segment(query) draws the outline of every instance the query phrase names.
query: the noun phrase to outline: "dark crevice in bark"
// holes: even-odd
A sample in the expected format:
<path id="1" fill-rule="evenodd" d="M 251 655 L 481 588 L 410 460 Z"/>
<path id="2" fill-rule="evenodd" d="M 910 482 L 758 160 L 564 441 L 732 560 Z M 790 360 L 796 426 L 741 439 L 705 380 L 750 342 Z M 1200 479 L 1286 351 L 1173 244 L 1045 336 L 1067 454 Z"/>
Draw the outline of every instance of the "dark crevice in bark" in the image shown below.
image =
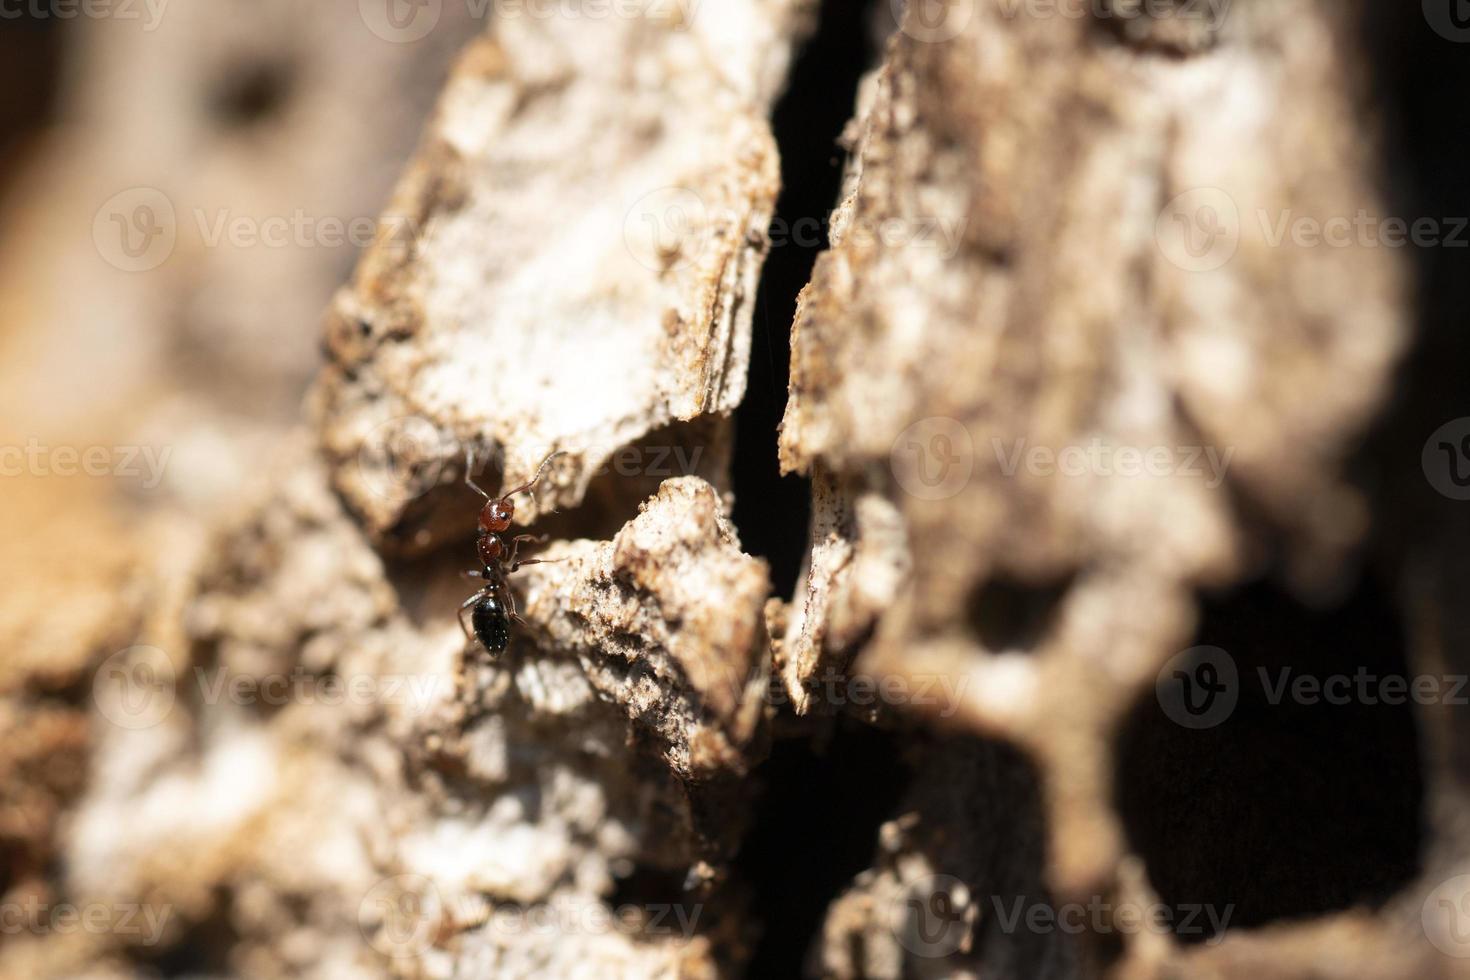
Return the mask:
<path id="1" fill-rule="evenodd" d="M 751 977 L 794 977 L 811 975 L 808 960 L 828 907 L 860 871 L 870 866 L 882 823 L 893 816 L 911 775 L 902 758 L 902 737 L 839 717 L 828 742 L 819 746 L 801 738 L 779 741 L 755 775 L 765 786 L 736 862 L 736 874 L 755 890 L 751 908 L 760 914 L 760 935 L 745 974 Z"/>
<path id="2" fill-rule="evenodd" d="M 1463 675 L 1470 666 L 1470 618 L 1462 612 L 1470 571 L 1470 506 L 1456 496 L 1469 460 L 1463 438 L 1470 429 L 1470 390 L 1464 383 L 1464 365 L 1470 361 L 1470 277 L 1465 274 L 1470 261 L 1470 183 L 1465 180 L 1464 162 L 1470 153 L 1470 103 L 1461 96 L 1470 86 L 1470 29 L 1453 2 L 1434 4 L 1366 4 L 1358 21 L 1368 83 L 1365 115 L 1383 128 L 1381 177 L 1387 215 L 1413 229 L 1426 220 L 1442 244 L 1396 250 L 1411 272 L 1413 334 L 1387 407 L 1350 461 L 1354 478 L 1372 502 L 1374 557 L 1396 582 L 1397 597 L 1416 636 L 1416 670 Z M 1458 801 L 1470 785 L 1470 720 L 1462 706 L 1421 711 L 1434 760 L 1443 769 L 1437 780 L 1440 799 Z M 1436 852 L 1459 848 L 1458 842 L 1435 841 Z M 1439 834 L 1455 833 L 1454 824 L 1442 821 Z M 1457 801 L 1441 805 L 1443 814 L 1458 808 Z"/>
<path id="3" fill-rule="evenodd" d="M 1261 583 L 1205 603 L 1195 643 L 1217 647 L 1229 656 L 1192 674 L 1191 722 L 1187 728 L 1150 691 L 1126 720 L 1119 737 L 1116 798 L 1132 848 L 1147 862 L 1149 878 L 1165 905 L 1180 912 L 1173 920 L 1181 942 L 1200 942 L 1214 937 L 1210 916 L 1191 916 L 1191 928 L 1181 928 L 1188 907 L 1201 906 L 1228 920 L 1227 929 L 1259 926 L 1384 901 L 1417 874 L 1423 835 L 1423 781 L 1403 627 L 1386 592 L 1367 579 L 1338 608 L 1311 610 L 1276 588 Z"/>
<path id="4" fill-rule="evenodd" d="M 747 393 L 736 414 L 731 477 L 735 503 L 732 517 L 746 551 L 770 562 L 773 589 L 778 596 L 792 597 L 808 550 L 812 487 L 810 478 L 780 475 L 776 447 L 778 428 L 786 407 L 790 371 L 791 333 L 799 292 L 809 282 L 816 258 L 828 245 L 828 225 L 840 193 L 844 157 L 837 140 L 855 110 L 858 83 L 875 58 L 871 28 L 874 0 L 822 0 L 819 27 L 793 65 L 787 90 L 773 111 L 772 126 L 781 156 L 782 189 L 770 231 L 771 246 L 757 293 Z M 878 828 L 891 814 L 908 780 L 896 737 L 841 718 L 820 746 L 807 739 L 779 740 L 755 774 L 764 791 L 735 864 L 736 877 L 754 889 L 752 908 L 760 913 L 759 936 L 746 969 L 749 976 L 802 976 L 829 904 L 871 860 Z"/>
<path id="5" fill-rule="evenodd" d="M 11 181 L 24 164 L 27 151 L 46 126 L 55 122 L 67 40 L 75 32 L 64 31 L 65 21 L 48 15 L 36 5 L 16 4 L 7 20 L 0 21 L 0 87 L 6 94 L 0 101 L 0 192 L 10 191 Z"/>
<path id="6" fill-rule="evenodd" d="M 793 66 L 787 90 L 774 109 L 772 123 L 781 158 L 782 187 L 771 229 L 771 246 L 757 293 L 747 393 L 735 416 L 736 429 L 732 475 L 735 497 L 734 517 L 745 551 L 769 560 L 776 595 L 792 596 L 807 548 L 812 481 L 804 477 L 780 475 L 776 450 L 776 433 L 786 406 L 791 351 L 790 336 L 798 294 L 809 280 L 817 255 L 828 246 L 828 221 L 840 193 L 843 159 L 837 140 L 854 111 L 858 82 L 874 58 L 869 31 L 871 0 L 823 0 L 819 27 Z"/>
<path id="7" fill-rule="evenodd" d="M 1072 585 L 1072 575 L 1046 581 L 1026 581 L 1001 577 L 987 581 L 971 595 L 968 607 L 969 621 L 983 647 L 991 653 L 1031 653 L 1043 642 L 1054 627 L 1060 608 Z"/>
<path id="8" fill-rule="evenodd" d="M 184 924 L 184 938 L 160 952 L 156 946 L 135 946 L 129 951 L 141 974 L 170 978 L 232 975 L 238 969 L 230 960 L 230 952 L 238 947 L 242 937 L 230 921 L 234 895 L 232 891 L 222 886 L 214 889 L 214 904 L 204 919 Z M 297 909 L 304 917 L 306 908 Z"/>

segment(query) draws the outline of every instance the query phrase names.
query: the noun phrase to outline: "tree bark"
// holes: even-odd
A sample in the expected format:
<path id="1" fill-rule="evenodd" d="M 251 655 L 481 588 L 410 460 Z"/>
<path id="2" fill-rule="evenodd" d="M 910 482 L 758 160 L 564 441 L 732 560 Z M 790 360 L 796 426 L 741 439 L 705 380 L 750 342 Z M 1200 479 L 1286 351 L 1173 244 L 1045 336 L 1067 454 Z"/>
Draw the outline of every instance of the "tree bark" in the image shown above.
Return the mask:
<path id="1" fill-rule="evenodd" d="M 391 43 L 365 32 L 359 5 L 262 4 L 247 40 L 185 15 L 168 25 L 167 51 L 224 52 L 287 87 L 290 110 L 261 122 L 227 72 L 206 134 L 132 129 L 151 104 L 140 93 L 214 77 L 212 66 L 97 34 L 95 64 L 122 64 L 137 100 L 108 98 L 116 67 L 83 74 L 71 98 L 98 108 L 107 177 L 147 172 L 147 151 L 207 143 L 221 162 L 151 180 L 174 209 L 179 245 L 145 277 L 101 275 L 80 295 L 30 286 L 7 341 L 31 351 L 5 370 L 18 442 L 58 355 L 114 379 L 51 429 L 58 440 L 167 444 L 176 452 L 148 495 L 29 475 L 0 512 L 16 557 L 0 608 L 14 641 L 0 679 L 2 887 L 31 924 L 0 947 L 0 972 L 16 975 L 734 976 L 773 965 L 834 977 L 1456 977 L 1470 840 L 1460 813 L 1462 711 L 1448 697 L 1400 711 L 1272 712 L 1253 687 L 1279 667 L 1452 679 L 1462 660 L 1464 520 L 1432 434 L 1447 418 L 1442 384 L 1464 353 L 1455 278 L 1427 251 L 1388 243 L 1383 218 L 1465 213 L 1450 138 L 1404 138 L 1417 64 L 1452 65 L 1455 42 L 1416 10 L 1399 16 L 1355 0 L 1088 5 L 917 1 L 881 30 L 879 53 L 854 99 L 841 198 L 791 326 L 790 399 L 768 448 L 783 470 L 810 480 L 813 518 L 796 594 L 772 596 L 772 567 L 747 551 L 731 515 L 742 479 L 731 463 L 785 153 L 772 112 L 807 37 L 821 28 L 809 0 L 649 4 L 636 17 L 494 17 L 488 26 L 449 13 L 426 42 Z M 468 638 L 457 623 L 479 498 L 524 483 L 556 452 L 532 495 L 518 497 L 514 532 L 548 536 L 512 583 L 525 623 L 501 657 Z M 222 254 L 195 218 L 249 202 L 288 214 L 298 199 L 351 216 L 403 172 L 349 283 L 333 297 L 349 248 Z M 42 216 L 121 191 L 90 173 L 27 178 L 45 190 L 16 209 L 40 249 L 9 273 L 22 283 L 101 247 Z M 1233 715 L 1195 724 L 1175 681 L 1226 668 Z M 57 929 L 47 907 L 133 909 L 142 926 Z M 119 362 L 106 345 L 87 351 L 99 309 L 147 341 Z M 312 361 L 309 324 L 324 305 L 323 364 Z M 388 105 L 377 126 L 329 125 Z"/>

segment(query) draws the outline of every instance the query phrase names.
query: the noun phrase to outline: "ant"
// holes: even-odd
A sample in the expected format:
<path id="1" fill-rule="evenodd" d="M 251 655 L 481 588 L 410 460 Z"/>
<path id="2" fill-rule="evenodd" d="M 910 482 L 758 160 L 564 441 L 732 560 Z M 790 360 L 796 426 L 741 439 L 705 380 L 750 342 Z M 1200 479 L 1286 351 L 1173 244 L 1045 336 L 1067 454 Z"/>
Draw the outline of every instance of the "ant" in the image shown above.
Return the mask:
<path id="1" fill-rule="evenodd" d="M 544 559 L 518 559 L 519 546 L 525 541 L 544 542 L 547 537 L 525 534 L 513 537 L 508 557 L 501 535 L 509 529 L 514 517 L 515 506 L 512 497 L 535 488 L 550 461 L 565 452 L 554 452 L 545 458 L 530 481 L 495 499 L 473 481 L 475 461 L 472 449 L 466 456 L 465 484 L 486 500 L 478 519 L 477 553 L 483 570 L 465 572 L 466 576 L 484 581 L 485 585 L 460 606 L 459 619 L 467 639 L 477 638 L 491 654 L 499 654 L 508 647 L 511 621 L 523 626 L 527 625 L 517 612 L 514 598 L 506 581 L 506 576 L 524 566 L 551 561 Z M 473 634 L 465 622 L 464 612 L 470 609 Z"/>

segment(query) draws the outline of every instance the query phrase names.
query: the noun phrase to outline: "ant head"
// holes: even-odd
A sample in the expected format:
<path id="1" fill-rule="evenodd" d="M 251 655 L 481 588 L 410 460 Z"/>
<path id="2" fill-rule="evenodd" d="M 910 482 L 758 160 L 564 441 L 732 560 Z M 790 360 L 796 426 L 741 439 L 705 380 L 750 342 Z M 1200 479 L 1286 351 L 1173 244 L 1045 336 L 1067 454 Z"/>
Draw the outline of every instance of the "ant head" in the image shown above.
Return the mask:
<path id="1" fill-rule="evenodd" d="M 513 520 L 515 510 L 513 501 L 507 497 L 487 502 L 482 509 L 479 519 L 479 528 L 481 533 L 501 533 L 509 529 Z"/>

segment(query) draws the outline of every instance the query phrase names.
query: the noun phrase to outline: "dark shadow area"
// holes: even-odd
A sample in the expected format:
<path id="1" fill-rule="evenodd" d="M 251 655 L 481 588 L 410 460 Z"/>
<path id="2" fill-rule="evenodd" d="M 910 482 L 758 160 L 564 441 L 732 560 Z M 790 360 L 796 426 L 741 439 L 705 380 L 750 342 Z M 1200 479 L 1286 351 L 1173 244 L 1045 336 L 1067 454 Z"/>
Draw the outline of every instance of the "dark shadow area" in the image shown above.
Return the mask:
<path id="1" fill-rule="evenodd" d="M 218 77 L 208 95 L 211 112 L 225 128 L 247 127 L 269 120 L 281 114 L 289 101 L 294 83 L 294 70 L 288 62 L 258 62 L 234 65 Z"/>
<path id="2" fill-rule="evenodd" d="M 230 922 L 234 894 L 221 886 L 214 890 L 215 902 L 212 910 L 203 920 L 186 924 L 184 937 L 177 943 L 160 950 L 144 946 L 133 947 L 134 964 L 140 977 L 181 978 L 233 975 L 236 971 L 229 958 L 229 952 L 236 948 L 242 937 Z M 295 910 L 304 918 L 307 909 L 303 907 Z"/>
<path id="3" fill-rule="evenodd" d="M 1393 569 L 1412 559 L 1418 570 L 1414 598 L 1438 616 L 1433 628 L 1449 670 L 1470 672 L 1470 609 L 1463 600 L 1470 583 L 1470 504 L 1444 495 L 1435 485 L 1470 468 L 1463 428 L 1446 439 L 1436 438 L 1442 425 L 1470 417 L 1470 386 L 1465 383 L 1465 365 L 1470 364 L 1470 236 L 1470 182 L 1465 175 L 1470 148 L 1470 21 L 1460 0 L 1437 0 L 1433 3 L 1369 4 L 1361 40 L 1368 51 L 1372 105 L 1385 130 L 1384 190 L 1393 215 L 1412 223 L 1429 218 L 1448 241 L 1437 247 L 1407 247 L 1401 254 L 1411 265 L 1415 327 L 1414 341 L 1399 371 L 1393 401 L 1353 461 L 1355 477 L 1374 497 L 1375 538 L 1381 558 Z M 1470 787 L 1470 713 L 1458 709 L 1443 714 L 1454 733 L 1445 740 L 1451 771 L 1462 787 Z"/>
<path id="4" fill-rule="evenodd" d="M 793 595 L 807 543 L 811 492 L 810 479 L 780 475 L 776 451 L 777 430 L 785 410 L 790 369 L 790 335 L 799 291 L 808 283 L 817 255 L 828 246 L 828 221 L 839 195 L 844 155 L 836 140 L 854 112 L 858 81 L 873 59 L 868 30 L 873 0 L 823 0 L 818 30 L 804 47 L 791 72 L 788 88 L 774 109 L 772 123 L 781 158 L 782 188 L 771 230 L 772 245 L 757 292 L 747 393 L 735 416 L 735 445 L 732 471 L 735 496 L 734 518 L 745 550 L 770 561 L 775 594 L 786 597 Z"/>
<path id="5" fill-rule="evenodd" d="M 760 936 L 745 974 L 751 977 L 801 977 L 809 949 L 818 936 L 829 905 L 873 859 L 881 824 L 892 817 L 909 779 L 899 736 L 840 718 L 828 743 L 818 748 L 807 740 L 779 740 L 753 777 L 763 782 L 763 793 L 735 863 L 735 874 L 754 889 L 750 908 L 760 914 Z"/>
<path id="6" fill-rule="evenodd" d="M 1206 601 L 1195 643 L 1222 648 L 1236 667 L 1234 683 L 1223 669 L 1195 679 L 1239 693 L 1233 710 L 1207 716 L 1213 727 L 1188 728 L 1170 719 L 1153 691 L 1137 705 L 1118 736 L 1115 794 L 1132 849 L 1146 860 L 1151 883 L 1172 910 L 1200 904 L 1229 917 L 1227 930 L 1382 902 L 1417 873 L 1421 839 L 1423 785 L 1402 625 L 1387 595 L 1366 581 L 1340 607 L 1311 610 L 1265 584 Z M 1173 920 L 1181 942 L 1200 942 L 1216 934 L 1203 914 L 1183 929 L 1182 910 Z"/>
<path id="7" fill-rule="evenodd" d="M 1046 889 L 1047 833 L 1039 773 L 1029 755 L 1009 742 L 969 735 L 936 738 L 922 749 L 923 762 L 901 809 L 919 813 L 920 822 L 915 831 L 937 873 L 964 881 L 976 910 L 973 941 L 968 951 L 927 948 L 911 940 L 904 945 L 923 962 L 923 954 L 946 953 L 941 962 L 949 974 L 1041 980 L 1064 980 L 1088 974 L 1080 973 L 1083 950 L 1072 930 L 1072 923 Z M 937 935 L 935 918 L 944 908 L 908 906 L 929 917 L 930 935 Z M 1103 935 L 1104 956 L 1117 952 L 1116 936 Z"/>
<path id="8" fill-rule="evenodd" d="M 1031 582 L 1010 578 L 993 578 L 981 584 L 970 597 L 967 611 L 970 624 L 981 644 L 992 653 L 1033 651 L 1053 627 L 1058 611 L 1072 584 L 1072 576 L 1057 579 Z"/>
<path id="9" fill-rule="evenodd" d="M 0 191 L 7 189 L 16 170 L 23 164 L 25 152 L 43 127 L 54 121 L 66 35 L 59 19 L 39 14 L 32 5 L 16 5 L 5 18 L 0 18 Z"/>

